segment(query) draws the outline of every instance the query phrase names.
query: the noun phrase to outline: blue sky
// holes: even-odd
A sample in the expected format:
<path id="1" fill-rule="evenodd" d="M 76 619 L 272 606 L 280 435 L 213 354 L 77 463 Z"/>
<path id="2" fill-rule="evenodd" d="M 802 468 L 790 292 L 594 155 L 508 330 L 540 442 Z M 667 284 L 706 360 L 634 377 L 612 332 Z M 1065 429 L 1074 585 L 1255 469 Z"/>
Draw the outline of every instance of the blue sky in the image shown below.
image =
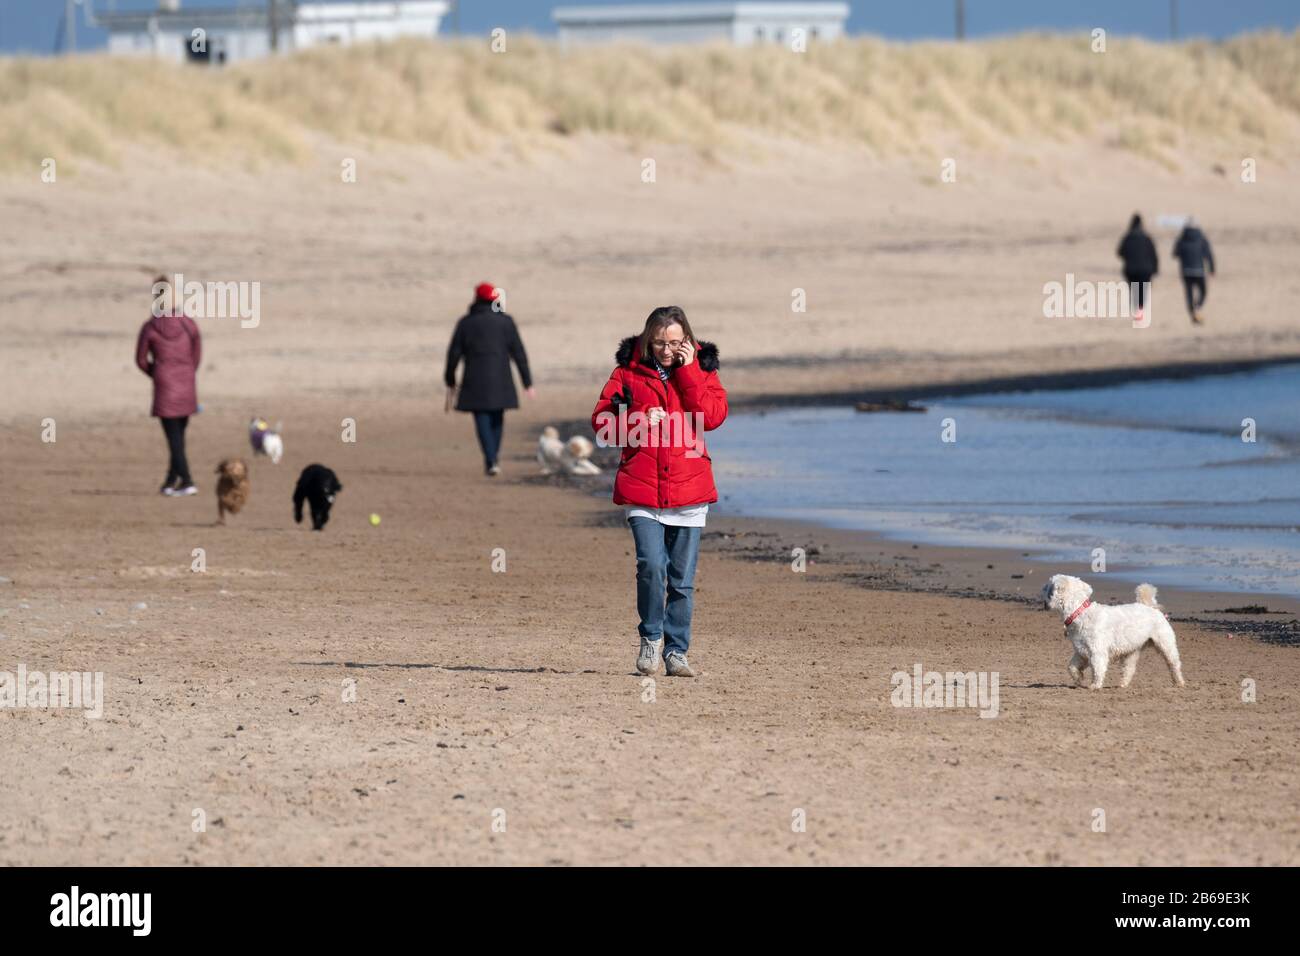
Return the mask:
<path id="1" fill-rule="evenodd" d="M 1065 30 L 1104 27 L 1113 34 L 1139 34 L 1158 39 L 1169 37 L 1170 0 L 966 0 L 967 35 L 976 36 L 1037 28 Z M 1295 0 L 1177 0 L 1181 34 L 1219 38 L 1243 31 L 1272 28 L 1292 31 L 1300 28 L 1300 3 Z M 849 25 L 851 33 L 869 32 L 900 40 L 951 36 L 955 0 L 849 0 L 853 11 Z M 0 52 L 51 52 L 62 19 L 64 0 L 0 0 Z M 552 31 L 549 12 L 557 4 L 540 0 L 463 0 L 460 18 L 461 32 L 487 34 L 494 26 L 544 33 Z M 79 46 L 87 49 L 104 44 L 103 34 L 83 26 L 78 30 Z M 264 0 L 182 0 L 185 6 L 231 6 L 239 3 L 261 5 Z M 118 9 L 148 9 L 157 5 L 155 0 L 115 0 Z M 106 9 L 114 0 L 94 0 L 97 9 Z M 646 0 L 602 0 L 609 3 L 642 2 Z"/>

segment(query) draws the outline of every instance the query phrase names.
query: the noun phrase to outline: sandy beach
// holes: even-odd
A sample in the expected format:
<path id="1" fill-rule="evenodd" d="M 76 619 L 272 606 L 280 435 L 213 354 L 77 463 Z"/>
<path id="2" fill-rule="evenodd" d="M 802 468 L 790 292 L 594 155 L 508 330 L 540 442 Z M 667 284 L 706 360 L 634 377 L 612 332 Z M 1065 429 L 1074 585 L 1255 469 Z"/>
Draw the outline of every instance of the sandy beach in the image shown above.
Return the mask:
<path id="1" fill-rule="evenodd" d="M 872 864 L 1295 864 L 1297 855 L 1295 735 L 1300 657 L 1290 648 L 1179 621 L 1186 600 L 1169 594 L 1189 685 L 1173 689 L 1159 659 L 1147 656 L 1131 689 L 1095 693 L 1069 687 L 1059 616 L 1023 602 L 909 592 L 915 564 L 956 590 L 969 586 L 960 561 L 890 543 L 868 562 L 861 537 L 770 522 L 712 519 L 701 557 L 693 654 L 700 678 L 646 682 L 636 674 L 631 541 L 610 504 L 535 475 L 530 433 L 548 416 L 534 408 L 510 420 L 504 481 L 484 484 L 467 423 L 411 402 L 355 402 L 362 439 L 340 451 L 326 410 L 281 402 L 304 435 L 293 435 L 293 461 L 328 460 L 346 484 L 333 524 L 318 536 L 290 522 L 291 470 L 257 461 L 249 509 L 218 530 L 211 495 L 160 502 L 149 483 L 157 459 L 153 421 L 88 425 L 53 448 L 6 428 L 8 459 L 0 623 L 6 657 L 33 670 L 101 670 L 107 682 L 102 720 L 73 711 L 8 711 L 0 725 L 12 769 L 1 784 L 0 857 L 6 864 L 461 863 L 564 864 L 811 863 Z M 999 713 L 892 707 L 892 674 L 923 669 L 998 671 Z M 194 429 L 192 459 L 206 462 L 237 448 L 242 415 L 217 412 Z M 788 547 L 800 543 L 812 554 L 806 573 L 791 572 Z M 1242 703 L 1242 679 L 1257 680 L 1258 702 Z M 505 548 L 506 572 L 492 573 L 493 548 Z M 205 548 L 206 572 L 191 571 L 193 548 Z M 1097 808 L 1106 812 L 1106 833 L 1091 830 Z M 194 810 L 204 811 L 207 832 L 193 832 Z M 807 830 L 790 830 L 800 810 Z"/>
<path id="2" fill-rule="evenodd" d="M 1179 690 L 1149 653 L 1128 690 L 1071 688 L 1060 616 L 1032 605 L 1045 569 L 1015 555 L 921 547 L 783 522 L 711 514 L 698 569 L 693 659 L 700 678 L 643 680 L 636 671 L 632 539 L 606 496 L 539 475 L 533 456 L 540 427 L 588 416 L 621 338 L 638 331 L 651 307 L 676 302 L 721 353 L 721 376 L 738 410 L 830 393 L 875 394 L 941 383 L 1300 356 L 1296 169 L 1276 155 L 1250 185 L 1234 178 L 1241 151 L 1206 143 L 1178 169 L 1099 143 L 1042 141 L 963 150 L 955 184 L 938 179 L 944 149 L 905 157 L 773 136 L 761 152 L 702 157 L 694 147 L 574 133 L 553 149 L 521 156 L 506 144 L 468 159 L 408 144 L 345 143 L 317 131 L 298 165 L 187 156 L 126 142 L 115 165 L 86 161 L 53 185 L 31 170 L 0 175 L 0 426 L 6 491 L 0 509 L 0 669 L 103 671 L 104 716 L 22 708 L 0 714 L 0 864 L 895 864 L 1294 865 L 1300 861 L 1300 659 L 1293 636 L 1297 603 L 1269 600 L 1270 615 L 1223 614 L 1243 597 L 1164 590 L 1189 683 Z M 189 453 L 201 495 L 176 501 L 156 495 L 165 451 L 132 350 L 156 273 L 261 283 L 260 321 L 208 320 Z M 1153 324 L 1043 318 L 1043 284 L 1073 275 L 1117 279 L 1116 242 L 1134 208 L 1207 222 L 1221 260 L 1202 329 L 1188 323 L 1173 270 L 1157 279 Z M 503 288 L 529 351 L 539 395 L 506 418 L 504 475 L 485 480 L 468 418 L 442 413 L 442 364 L 450 329 L 483 279 Z M 891 705 L 892 675 L 922 670 L 998 672 L 998 714 Z M 212 470 L 223 456 L 246 453 L 250 416 L 284 421 L 286 462 L 254 461 L 249 507 L 217 529 Z M 335 468 L 344 486 L 331 525 L 319 536 L 292 522 L 290 499 L 299 468 L 316 460 Z M 358 182 L 340 182 L 340 157 L 359 159 Z M 807 572 L 791 571 L 790 547 L 809 548 Z M 1099 597 L 1125 601 L 1130 589 L 1105 583 Z M 357 442 L 340 442 L 342 419 L 357 421 Z M 656 182 L 640 180 L 645 156 L 656 158 Z M 43 420 L 56 420 L 57 442 L 42 442 Z M 791 312 L 794 290 L 806 292 L 807 312 Z M 1174 234 L 1155 231 L 1163 263 Z"/>

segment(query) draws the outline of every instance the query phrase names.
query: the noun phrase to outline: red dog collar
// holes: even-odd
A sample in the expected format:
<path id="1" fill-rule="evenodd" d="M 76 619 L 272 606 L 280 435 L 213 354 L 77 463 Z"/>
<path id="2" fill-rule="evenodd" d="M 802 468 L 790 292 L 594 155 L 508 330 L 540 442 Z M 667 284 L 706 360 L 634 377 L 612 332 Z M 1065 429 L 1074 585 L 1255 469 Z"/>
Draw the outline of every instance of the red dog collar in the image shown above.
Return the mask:
<path id="1" fill-rule="evenodd" d="M 1091 599 L 1086 599 L 1083 604 L 1067 617 L 1064 622 L 1064 627 L 1068 629 L 1068 627 L 1079 615 L 1091 605 Z"/>

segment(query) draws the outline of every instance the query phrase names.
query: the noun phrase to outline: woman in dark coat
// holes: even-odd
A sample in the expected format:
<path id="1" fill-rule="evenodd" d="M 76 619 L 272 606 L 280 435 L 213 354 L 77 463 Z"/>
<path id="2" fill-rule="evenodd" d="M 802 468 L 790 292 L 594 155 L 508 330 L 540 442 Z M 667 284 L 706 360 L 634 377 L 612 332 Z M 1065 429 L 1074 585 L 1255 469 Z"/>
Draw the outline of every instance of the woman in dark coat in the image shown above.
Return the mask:
<path id="1" fill-rule="evenodd" d="M 456 325 L 448 350 L 445 374 L 449 406 L 452 395 L 456 396 L 455 409 L 473 413 L 477 435 L 484 457 L 486 475 L 499 475 L 498 455 L 502 438 L 504 410 L 518 408 L 518 399 L 510 369 L 510 360 L 514 361 L 529 398 L 535 396 L 526 353 L 513 318 L 499 308 L 500 290 L 488 283 L 477 286 L 475 302 Z M 456 369 L 463 357 L 466 365 L 458 393 L 456 383 Z"/>
<path id="2" fill-rule="evenodd" d="M 1136 292 L 1137 317 L 1141 318 L 1145 303 L 1145 294 L 1147 285 L 1158 271 L 1158 259 L 1154 243 L 1144 229 L 1140 215 L 1135 213 L 1132 217 L 1128 231 L 1123 238 L 1117 250 L 1117 255 L 1123 260 L 1125 279 Z"/>
<path id="3" fill-rule="evenodd" d="M 197 493 L 189 471 L 185 450 L 185 431 L 189 417 L 197 412 L 196 374 L 201 362 L 201 338 L 197 324 L 179 308 L 180 294 L 164 276 L 154 282 L 153 316 L 141 327 L 137 342 L 136 364 L 153 382 L 152 415 L 159 418 L 169 447 L 169 467 L 160 493 L 169 496 L 189 496 Z"/>

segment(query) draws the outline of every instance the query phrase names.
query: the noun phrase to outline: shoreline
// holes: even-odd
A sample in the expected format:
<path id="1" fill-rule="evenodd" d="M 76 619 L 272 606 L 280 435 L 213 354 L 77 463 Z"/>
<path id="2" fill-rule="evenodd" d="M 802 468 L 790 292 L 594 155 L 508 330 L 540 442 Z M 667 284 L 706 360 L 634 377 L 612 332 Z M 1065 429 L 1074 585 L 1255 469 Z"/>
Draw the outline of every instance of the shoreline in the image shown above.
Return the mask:
<path id="1" fill-rule="evenodd" d="M 1300 353 L 1279 356 L 1232 360 L 1189 360 L 1132 366 L 1114 365 L 1078 370 L 982 377 L 955 381 L 948 380 L 886 388 L 845 389 L 742 395 L 730 401 L 732 411 L 769 411 L 789 408 L 819 406 L 837 407 L 858 402 L 882 402 L 891 399 L 910 401 L 929 398 L 945 398 L 1013 392 L 1074 390 L 1107 387 L 1141 381 L 1192 379 L 1257 371 L 1278 366 L 1300 364 Z M 797 365 L 832 364 L 837 360 L 810 356 L 806 359 L 737 359 L 728 363 L 742 368 L 788 364 Z"/>
<path id="2" fill-rule="evenodd" d="M 1037 592 L 1052 573 L 1069 573 L 1086 580 L 1094 589 L 1094 600 L 1106 604 L 1131 603 L 1138 579 L 1116 569 L 1094 574 L 1086 567 L 1066 564 L 1055 567 L 1037 559 L 1034 551 L 993 547 L 964 547 L 924 544 L 886 537 L 871 531 L 833 528 L 802 520 L 711 512 L 705 533 L 726 555 L 746 560 L 789 561 L 789 548 L 806 541 L 809 562 L 829 566 L 841 583 L 875 589 L 1015 603 L 1042 610 Z M 1254 597 L 1247 593 L 1215 591 L 1166 585 L 1159 588 L 1159 602 L 1174 623 L 1189 623 L 1209 631 L 1254 638 L 1276 645 L 1300 647 L 1300 599 L 1276 595 Z M 781 540 L 779 553 L 765 549 L 760 542 L 773 539 Z M 1231 610 L 1256 605 L 1268 609 L 1254 614 Z M 1044 613 L 1044 620 L 1056 622 L 1056 615 Z"/>
<path id="3" fill-rule="evenodd" d="M 1095 574 L 1083 565 L 1063 564 L 1054 567 L 1036 558 L 1041 552 L 991 546 L 973 547 L 924 544 L 860 529 L 843 529 L 799 519 L 729 513 L 713 505 L 701 540 L 727 558 L 762 563 L 791 563 L 791 548 L 804 547 L 809 566 L 822 565 L 836 583 L 872 590 L 996 601 L 1043 610 L 1037 592 L 1052 573 L 1068 573 L 1086 580 L 1094 589 L 1094 599 L 1103 604 L 1131 603 L 1138 577 L 1120 569 Z M 1254 596 L 1246 592 L 1231 592 L 1163 585 L 1159 587 L 1159 601 L 1172 621 L 1235 637 L 1246 636 L 1278 646 L 1300 647 L 1300 598 L 1278 595 Z M 608 505 L 608 482 L 594 478 L 568 484 L 576 491 L 594 497 L 597 488 Z M 1054 634 L 1055 616 L 1044 613 L 1045 634 Z M 608 524 L 621 526 L 620 512 L 612 509 Z M 1235 610 L 1254 606 L 1266 607 L 1261 613 Z"/>
<path id="4" fill-rule="evenodd" d="M 1037 606 L 1038 585 L 1053 573 L 1070 573 L 1092 584 L 1099 601 L 1128 604 L 1141 576 L 1122 565 L 1097 574 L 1085 564 L 1050 565 L 1038 558 L 1044 551 L 991 545 L 975 547 L 927 544 L 870 530 L 838 528 L 803 519 L 728 513 L 722 501 L 712 507 L 704 538 L 722 546 L 723 554 L 747 560 L 790 561 L 788 546 L 778 554 L 760 544 L 777 537 L 784 542 L 836 542 L 834 549 L 808 555 L 809 563 L 830 564 L 844 583 L 876 589 L 1003 601 Z M 989 377 L 894 388 L 729 396 L 731 411 L 752 414 L 797 407 L 836 406 L 861 401 L 906 400 L 1038 390 L 1086 389 L 1146 380 L 1171 380 L 1243 373 L 1300 362 L 1300 355 L 1223 361 L 1186 361 L 1138 366 L 1112 366 L 1085 370 Z M 1234 637 L 1244 635 L 1283 646 L 1300 646 L 1300 597 L 1161 585 L 1160 600 L 1173 619 Z M 600 487 L 607 497 L 618 458 L 598 447 L 593 459 L 607 474 L 582 481 L 559 479 L 589 494 Z M 572 419 L 556 424 L 562 434 L 585 434 L 590 424 L 584 419 Z M 1268 610 L 1256 614 L 1234 609 L 1263 606 Z M 766 364 L 769 360 L 737 360 L 736 365 Z"/>

